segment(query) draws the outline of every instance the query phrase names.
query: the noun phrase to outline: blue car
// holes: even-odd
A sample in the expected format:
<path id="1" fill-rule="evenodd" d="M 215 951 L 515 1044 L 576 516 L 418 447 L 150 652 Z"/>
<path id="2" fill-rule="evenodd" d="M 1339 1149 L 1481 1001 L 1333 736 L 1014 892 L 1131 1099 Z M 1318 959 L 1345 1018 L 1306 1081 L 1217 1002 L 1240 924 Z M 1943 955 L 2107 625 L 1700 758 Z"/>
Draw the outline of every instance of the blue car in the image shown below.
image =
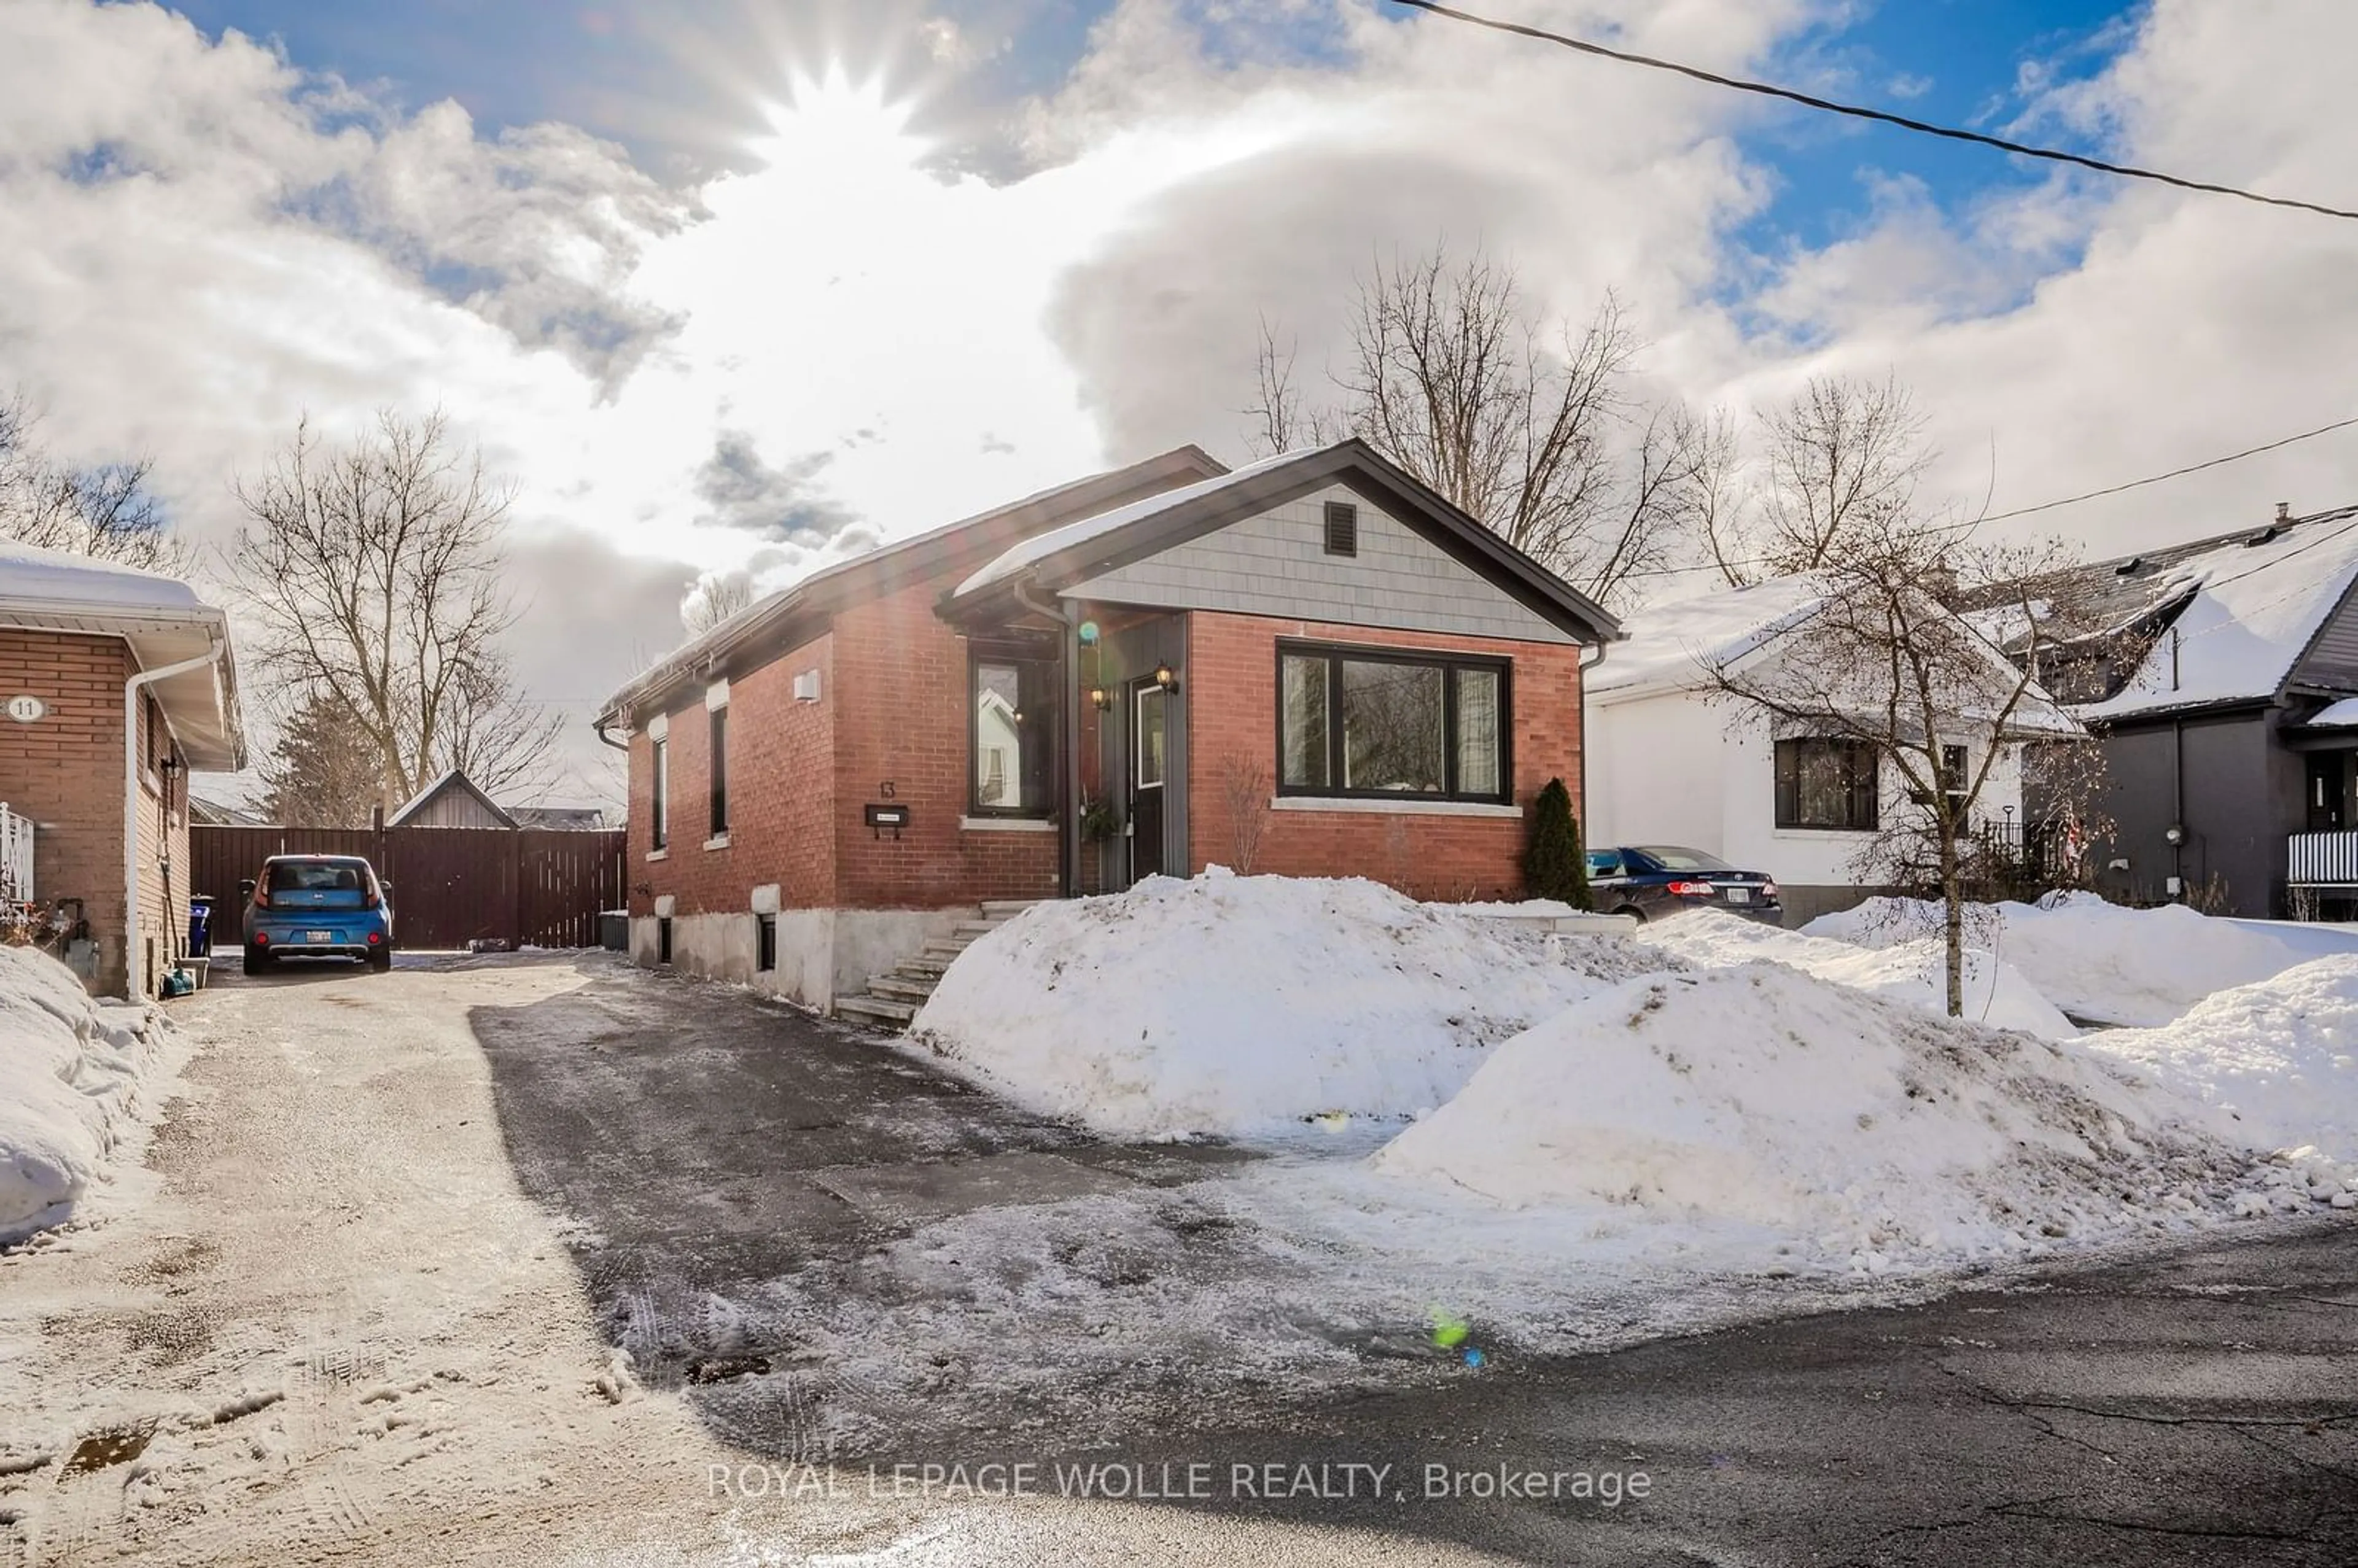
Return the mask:
<path id="1" fill-rule="evenodd" d="M 1644 921 L 1693 908 L 1718 908 L 1724 912 L 1781 924 L 1782 913 L 1778 885 L 1766 872 L 1742 871 L 1708 853 L 1675 846 L 1650 845 L 1592 850 L 1586 857 L 1593 902 L 1598 911 L 1631 914 Z"/>
<path id="2" fill-rule="evenodd" d="M 287 855 L 265 860 L 259 876 L 243 887 L 248 897 L 243 918 L 243 971 L 250 976 L 263 972 L 280 957 L 341 957 L 362 961 L 380 972 L 391 968 L 394 947 L 393 916 L 388 891 L 367 860 L 357 857 Z"/>

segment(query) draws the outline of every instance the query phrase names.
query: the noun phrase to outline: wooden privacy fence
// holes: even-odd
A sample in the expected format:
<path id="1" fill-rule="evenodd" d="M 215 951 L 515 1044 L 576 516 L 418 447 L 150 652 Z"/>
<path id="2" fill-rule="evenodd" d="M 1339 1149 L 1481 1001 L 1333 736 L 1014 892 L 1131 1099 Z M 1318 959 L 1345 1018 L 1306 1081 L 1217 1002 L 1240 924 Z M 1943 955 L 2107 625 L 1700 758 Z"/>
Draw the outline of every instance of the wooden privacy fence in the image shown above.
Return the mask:
<path id="1" fill-rule="evenodd" d="M 383 830 L 192 825 L 189 830 L 189 889 L 217 900 L 216 942 L 233 946 L 239 940 L 238 883 L 254 877 L 266 858 L 282 854 L 352 855 L 365 858 L 391 882 L 396 946 L 411 949 L 461 949 L 477 941 L 504 941 L 515 946 L 588 947 L 599 945 L 598 914 L 624 904 L 624 832 L 405 827 Z"/>

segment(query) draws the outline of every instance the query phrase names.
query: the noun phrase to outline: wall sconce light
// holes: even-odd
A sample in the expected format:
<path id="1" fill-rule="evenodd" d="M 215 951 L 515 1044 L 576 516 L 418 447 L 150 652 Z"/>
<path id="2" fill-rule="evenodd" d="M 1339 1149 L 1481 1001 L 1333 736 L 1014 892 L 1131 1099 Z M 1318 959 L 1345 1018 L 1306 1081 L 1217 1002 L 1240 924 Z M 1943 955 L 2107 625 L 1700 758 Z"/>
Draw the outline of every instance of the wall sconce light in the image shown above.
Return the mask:
<path id="1" fill-rule="evenodd" d="M 1088 699 L 1092 707 L 1100 712 L 1109 710 L 1112 705 L 1109 692 L 1103 686 L 1092 687 L 1088 693 Z"/>
<path id="2" fill-rule="evenodd" d="M 1158 664 L 1153 673 L 1152 678 L 1157 687 L 1166 693 L 1176 692 L 1177 678 L 1173 669 L 1166 664 Z"/>
<path id="3" fill-rule="evenodd" d="M 2180 846 L 2184 843 L 2187 836 L 2184 827 L 2180 825 L 2174 824 L 2166 829 L 2164 836 L 2167 842 L 2174 847 Z"/>

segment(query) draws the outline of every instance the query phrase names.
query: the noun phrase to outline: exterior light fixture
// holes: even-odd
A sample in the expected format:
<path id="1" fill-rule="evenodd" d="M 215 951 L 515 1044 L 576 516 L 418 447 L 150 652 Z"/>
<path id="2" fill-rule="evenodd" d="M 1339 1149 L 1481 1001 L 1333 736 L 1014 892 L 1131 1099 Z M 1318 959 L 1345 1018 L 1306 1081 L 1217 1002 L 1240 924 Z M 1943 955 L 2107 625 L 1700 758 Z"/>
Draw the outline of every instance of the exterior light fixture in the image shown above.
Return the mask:
<path id="1" fill-rule="evenodd" d="M 1092 707 L 1098 711 L 1106 711 L 1111 708 L 1111 697 L 1109 692 L 1102 686 L 1091 687 L 1088 695 L 1088 699 Z"/>
<path id="2" fill-rule="evenodd" d="M 1176 692 L 1177 677 L 1171 666 L 1167 664 L 1158 664 L 1153 673 L 1152 678 L 1156 686 L 1166 693 Z"/>
<path id="3" fill-rule="evenodd" d="M 2182 845 L 2186 838 L 2186 832 L 2181 825 L 2172 824 L 2165 832 L 2164 836 L 2167 842 L 2174 847 Z"/>

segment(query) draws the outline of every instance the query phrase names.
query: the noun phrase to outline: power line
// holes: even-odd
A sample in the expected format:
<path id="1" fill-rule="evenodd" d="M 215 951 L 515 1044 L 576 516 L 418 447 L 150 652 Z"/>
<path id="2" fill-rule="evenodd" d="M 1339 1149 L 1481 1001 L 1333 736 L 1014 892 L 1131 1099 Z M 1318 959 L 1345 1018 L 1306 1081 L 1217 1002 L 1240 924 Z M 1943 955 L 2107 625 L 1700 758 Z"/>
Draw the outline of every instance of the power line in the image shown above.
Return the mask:
<path id="1" fill-rule="evenodd" d="M 2212 469 L 2275 450 L 2358 425 L 2356 416 L 2228 455 L 2122 483 L 2004 513 L 1974 518 L 1964 524 L 1943 525 L 1952 529 L 2026 516 L 2120 493 Z M 1720 562 L 1711 561 L 1683 566 L 1644 568 L 1625 574 L 1630 577 L 1663 577 L 1721 570 Z M 1727 567 L 1743 567 L 1767 564 L 1766 557 L 1729 560 Z"/>
<path id="2" fill-rule="evenodd" d="M 2357 416 L 2235 453 L 2135 481 L 1979 519 L 1983 522 L 1994 522 L 2028 515 L 2090 500 L 2109 496 L 2228 464 L 2358 425 Z"/>
<path id="3" fill-rule="evenodd" d="M 2017 156 L 2075 166 L 2100 172 L 2356 222 L 2358 212 L 2299 200 L 2268 195 L 2136 167 L 2115 164 L 2079 154 L 2021 144 L 1980 133 L 1925 122 L 1876 109 L 1823 99 L 1784 87 L 1717 74 L 1693 66 L 1614 49 L 1536 27 L 1472 14 L 1430 0 L 1391 0 L 1395 4 L 1488 29 L 1552 43 L 1579 52 L 1683 76 L 1715 86 L 1781 100 L 1816 110 L 1886 124 L 1927 135 L 1991 147 Z"/>

